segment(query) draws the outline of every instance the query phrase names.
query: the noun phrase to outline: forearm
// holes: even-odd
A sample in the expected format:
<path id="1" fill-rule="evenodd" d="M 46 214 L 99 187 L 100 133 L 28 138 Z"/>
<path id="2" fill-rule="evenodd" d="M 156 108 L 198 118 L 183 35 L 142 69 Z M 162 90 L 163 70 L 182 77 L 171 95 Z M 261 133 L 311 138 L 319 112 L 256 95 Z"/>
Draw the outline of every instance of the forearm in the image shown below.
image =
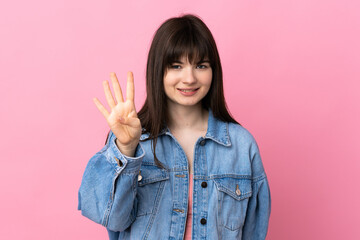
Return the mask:
<path id="1" fill-rule="evenodd" d="M 140 144 L 137 157 L 129 157 L 120 152 L 116 145 L 114 136 L 112 133 L 106 146 L 91 158 L 85 170 L 79 191 L 79 200 L 78 210 L 81 210 L 84 216 L 114 231 L 120 231 L 129 226 L 134 219 L 134 204 L 136 189 L 137 186 L 133 184 L 139 172 L 142 160 L 145 154 Z M 117 220 L 122 218 L 122 221 Z"/>

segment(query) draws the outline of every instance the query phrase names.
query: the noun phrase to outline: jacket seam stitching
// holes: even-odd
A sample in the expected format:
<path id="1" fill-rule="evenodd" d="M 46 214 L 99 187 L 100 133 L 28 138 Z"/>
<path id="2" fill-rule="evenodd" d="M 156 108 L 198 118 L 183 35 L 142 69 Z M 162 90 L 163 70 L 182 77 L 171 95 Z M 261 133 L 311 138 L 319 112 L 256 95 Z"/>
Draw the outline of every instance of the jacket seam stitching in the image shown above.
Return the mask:
<path id="1" fill-rule="evenodd" d="M 112 206 L 115 193 L 115 187 L 116 181 L 119 175 L 120 174 L 116 174 L 112 184 L 111 190 L 107 206 L 106 210 L 103 217 L 103 223 L 102 225 L 106 227 L 108 226 L 108 224 L 110 213 Z"/>
<path id="2" fill-rule="evenodd" d="M 265 174 L 263 174 L 260 176 L 252 178 L 252 182 L 255 183 L 256 183 L 266 178 L 267 178 Z"/>

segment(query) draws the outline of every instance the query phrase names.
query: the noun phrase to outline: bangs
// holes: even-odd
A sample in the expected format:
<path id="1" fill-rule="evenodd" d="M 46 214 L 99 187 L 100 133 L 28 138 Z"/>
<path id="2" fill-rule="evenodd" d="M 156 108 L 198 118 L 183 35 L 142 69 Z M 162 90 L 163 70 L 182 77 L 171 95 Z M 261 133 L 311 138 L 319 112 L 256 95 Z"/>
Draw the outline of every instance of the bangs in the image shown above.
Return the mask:
<path id="1" fill-rule="evenodd" d="M 168 44 L 165 48 L 164 65 L 162 65 L 166 67 L 179 60 L 183 57 L 187 57 L 189 63 L 194 64 L 207 60 L 212 64 L 211 46 L 208 40 L 202 36 L 198 32 L 192 31 L 189 29 L 183 29 L 183 30 L 174 35 L 169 39 Z"/>

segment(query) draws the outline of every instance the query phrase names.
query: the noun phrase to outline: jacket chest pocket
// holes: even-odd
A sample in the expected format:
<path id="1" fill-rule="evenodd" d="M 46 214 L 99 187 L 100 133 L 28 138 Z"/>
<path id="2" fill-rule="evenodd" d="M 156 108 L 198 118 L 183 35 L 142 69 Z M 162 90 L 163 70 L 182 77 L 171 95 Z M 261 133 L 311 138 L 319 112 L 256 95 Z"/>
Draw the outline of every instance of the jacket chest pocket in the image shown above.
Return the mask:
<path id="1" fill-rule="evenodd" d="M 218 192 L 218 217 L 220 225 L 231 231 L 235 231 L 239 229 L 243 226 L 245 220 L 248 203 L 249 199 L 252 195 L 251 179 L 244 178 L 228 177 L 224 177 L 222 178 L 216 178 L 214 179 Z"/>
<path id="2" fill-rule="evenodd" d="M 136 205 L 137 217 L 149 214 L 156 212 L 163 192 L 165 183 L 169 178 L 169 174 L 166 170 L 160 169 L 156 166 L 150 165 L 141 165 L 140 176 L 138 179 L 138 184 L 136 196 Z"/>

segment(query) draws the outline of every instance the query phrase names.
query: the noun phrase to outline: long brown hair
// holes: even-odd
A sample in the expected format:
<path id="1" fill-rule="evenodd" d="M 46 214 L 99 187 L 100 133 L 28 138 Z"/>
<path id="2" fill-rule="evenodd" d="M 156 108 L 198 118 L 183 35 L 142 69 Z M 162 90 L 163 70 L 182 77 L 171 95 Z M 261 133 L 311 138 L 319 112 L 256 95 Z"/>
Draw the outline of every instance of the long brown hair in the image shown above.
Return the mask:
<path id="1" fill-rule="evenodd" d="M 170 18 L 163 23 L 155 33 L 149 52 L 147 61 L 146 78 L 146 88 L 147 96 L 143 106 L 138 113 L 144 133 L 149 133 L 149 138 L 151 141 L 155 164 L 161 168 L 166 168 L 157 157 L 155 153 L 157 138 L 162 130 L 165 130 L 168 122 L 168 108 L 163 83 L 164 74 L 169 66 L 183 56 L 187 56 L 190 63 L 200 62 L 205 59 L 209 61 L 212 69 L 212 82 L 208 93 L 202 100 L 202 107 L 206 109 L 211 108 L 214 117 L 225 122 L 231 122 L 239 124 L 236 120 L 234 120 L 228 111 L 223 92 L 223 79 L 221 63 L 215 41 L 210 31 L 203 21 L 197 16 L 191 14 L 187 14 L 179 17 Z"/>

